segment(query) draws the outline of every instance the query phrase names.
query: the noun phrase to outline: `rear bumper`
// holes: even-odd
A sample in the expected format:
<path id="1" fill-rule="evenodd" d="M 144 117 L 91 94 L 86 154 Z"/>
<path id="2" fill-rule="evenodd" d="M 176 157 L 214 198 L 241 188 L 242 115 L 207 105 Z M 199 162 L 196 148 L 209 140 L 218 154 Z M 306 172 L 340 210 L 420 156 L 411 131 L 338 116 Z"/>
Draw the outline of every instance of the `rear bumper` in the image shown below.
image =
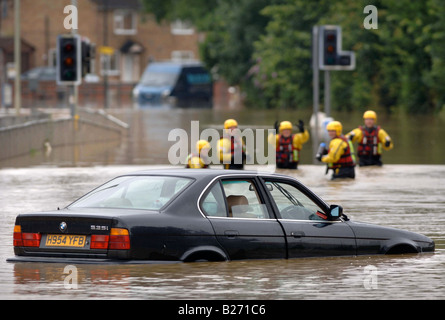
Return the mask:
<path id="1" fill-rule="evenodd" d="M 56 249 L 25 247 L 14 247 L 14 251 L 15 257 L 22 258 L 34 258 L 45 259 L 50 258 L 65 259 L 94 260 L 102 261 L 103 260 L 131 260 L 131 250 L 103 250 L 99 249 L 91 250 L 87 248 L 85 249 L 66 249 L 54 248 Z"/>
<path id="2" fill-rule="evenodd" d="M 82 258 L 48 257 L 22 256 L 16 256 L 5 259 L 7 262 L 14 263 L 28 262 L 41 263 L 50 263 L 73 264 L 100 264 L 104 265 L 111 264 L 167 264 L 182 263 L 182 261 L 143 260 L 126 260 L 110 259 L 88 258 Z"/>

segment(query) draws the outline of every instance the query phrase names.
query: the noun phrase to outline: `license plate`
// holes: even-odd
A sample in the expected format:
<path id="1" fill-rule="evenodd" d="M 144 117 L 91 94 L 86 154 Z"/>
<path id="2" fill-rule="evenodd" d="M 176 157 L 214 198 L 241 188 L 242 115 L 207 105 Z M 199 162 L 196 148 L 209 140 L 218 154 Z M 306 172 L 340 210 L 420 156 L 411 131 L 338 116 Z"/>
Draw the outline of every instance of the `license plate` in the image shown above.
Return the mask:
<path id="1" fill-rule="evenodd" d="M 84 247 L 84 246 L 86 242 L 86 236 L 82 235 L 54 235 L 48 234 L 47 236 L 45 245 L 47 246 L 68 247 Z"/>

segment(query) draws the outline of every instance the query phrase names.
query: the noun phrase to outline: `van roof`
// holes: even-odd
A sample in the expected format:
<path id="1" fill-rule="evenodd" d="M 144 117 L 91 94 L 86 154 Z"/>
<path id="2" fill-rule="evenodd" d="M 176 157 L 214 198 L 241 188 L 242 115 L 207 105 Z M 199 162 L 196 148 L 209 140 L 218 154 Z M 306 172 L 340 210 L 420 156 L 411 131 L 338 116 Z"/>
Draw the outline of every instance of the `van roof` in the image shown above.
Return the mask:
<path id="1" fill-rule="evenodd" d="M 180 72 L 184 67 L 203 67 L 202 63 L 198 61 L 191 61 L 187 62 L 154 62 L 149 64 L 146 70 L 149 72 L 176 73 L 175 74 Z"/>
<path id="2" fill-rule="evenodd" d="M 203 66 L 202 62 L 201 62 L 197 60 L 189 60 L 187 61 L 171 61 L 153 62 L 148 65 L 150 66 L 154 65 L 165 66 Z"/>

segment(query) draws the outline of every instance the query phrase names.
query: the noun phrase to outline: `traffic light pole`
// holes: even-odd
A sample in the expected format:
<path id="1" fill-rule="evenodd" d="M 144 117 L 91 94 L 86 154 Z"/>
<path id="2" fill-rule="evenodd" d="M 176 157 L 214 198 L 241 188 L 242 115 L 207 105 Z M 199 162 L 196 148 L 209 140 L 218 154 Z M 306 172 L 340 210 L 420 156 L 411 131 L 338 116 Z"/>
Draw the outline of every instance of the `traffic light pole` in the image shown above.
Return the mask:
<path id="1" fill-rule="evenodd" d="M 331 109 L 331 99 L 330 72 L 329 70 L 325 70 L 324 73 L 324 110 L 327 117 L 330 117 Z"/>
<path id="2" fill-rule="evenodd" d="M 77 119 L 78 115 L 77 104 L 78 106 L 78 85 L 74 84 L 72 87 L 72 94 L 73 100 L 71 104 L 71 116 L 75 119 Z M 71 0 L 71 4 L 77 8 L 77 0 Z M 77 33 L 77 29 L 73 28 L 72 27 L 71 32 L 74 35 L 78 34 Z"/>
<path id="3" fill-rule="evenodd" d="M 313 108 L 315 123 L 315 131 L 313 135 L 313 141 L 314 153 L 317 152 L 319 140 L 318 131 L 320 125 L 318 117 L 319 107 L 319 71 L 324 70 L 324 110 L 327 117 L 330 117 L 331 109 L 331 82 L 330 71 L 355 70 L 355 53 L 351 51 L 342 51 L 342 38 L 341 27 L 333 25 L 324 25 L 322 26 L 313 26 L 312 35 L 313 88 Z"/>

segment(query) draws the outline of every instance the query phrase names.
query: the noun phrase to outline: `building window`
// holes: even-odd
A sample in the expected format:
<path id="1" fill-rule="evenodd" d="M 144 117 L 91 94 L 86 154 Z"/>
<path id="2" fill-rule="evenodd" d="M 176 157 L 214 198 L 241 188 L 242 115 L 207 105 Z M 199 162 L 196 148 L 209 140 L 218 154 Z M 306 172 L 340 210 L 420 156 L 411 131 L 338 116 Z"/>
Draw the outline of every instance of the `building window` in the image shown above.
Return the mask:
<path id="1" fill-rule="evenodd" d="M 9 13 L 12 1 L 5 0 L 1 0 L 0 4 L 1 16 L 3 18 L 7 18 Z"/>
<path id="2" fill-rule="evenodd" d="M 101 54 L 100 56 L 101 70 L 101 75 L 116 76 L 120 74 L 120 67 L 119 69 L 120 63 L 120 59 L 118 51 L 116 51 L 112 54 Z"/>
<path id="3" fill-rule="evenodd" d="M 118 35 L 135 35 L 137 32 L 137 15 L 134 11 L 126 10 L 117 10 L 115 11 L 114 12 L 114 33 Z"/>
<path id="4" fill-rule="evenodd" d="M 176 50 L 171 52 L 171 59 L 174 61 L 183 61 L 194 60 L 194 55 L 193 51 L 181 50 Z"/>
<path id="5" fill-rule="evenodd" d="M 183 21 L 178 19 L 171 23 L 171 33 L 174 35 L 191 35 L 195 33 L 195 31 L 192 24 L 191 23 L 187 21 Z"/>

